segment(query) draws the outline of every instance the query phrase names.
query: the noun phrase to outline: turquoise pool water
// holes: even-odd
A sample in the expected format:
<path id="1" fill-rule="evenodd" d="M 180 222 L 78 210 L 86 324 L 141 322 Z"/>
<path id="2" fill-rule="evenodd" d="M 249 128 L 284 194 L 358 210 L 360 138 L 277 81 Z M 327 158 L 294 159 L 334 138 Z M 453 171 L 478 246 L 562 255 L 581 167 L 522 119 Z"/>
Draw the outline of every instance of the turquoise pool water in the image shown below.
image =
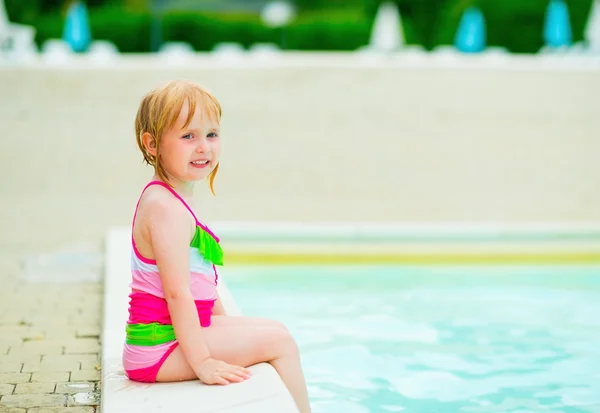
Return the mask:
<path id="1" fill-rule="evenodd" d="M 224 277 L 244 315 L 277 318 L 288 325 L 299 343 L 314 413 L 439 412 L 600 412 L 600 267 L 557 266 L 548 268 L 540 267 L 453 267 L 266 267 L 228 268 Z"/>

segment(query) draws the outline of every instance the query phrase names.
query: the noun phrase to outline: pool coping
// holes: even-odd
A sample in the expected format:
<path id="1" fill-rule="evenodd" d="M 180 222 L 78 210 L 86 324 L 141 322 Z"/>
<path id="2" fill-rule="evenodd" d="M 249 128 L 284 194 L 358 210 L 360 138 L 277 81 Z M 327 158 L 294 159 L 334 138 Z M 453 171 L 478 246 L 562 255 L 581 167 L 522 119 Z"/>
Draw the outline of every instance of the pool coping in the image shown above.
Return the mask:
<path id="1" fill-rule="evenodd" d="M 511 242 L 561 242 L 592 240 L 600 242 L 600 222 L 512 223 L 437 223 L 359 222 L 355 223 L 337 222 L 315 222 L 311 223 L 295 222 L 260 222 L 238 221 L 220 221 L 210 225 L 222 237 L 237 241 L 281 241 L 308 242 L 321 241 L 330 242 L 334 241 L 355 242 L 449 243 L 488 242 L 494 243 Z"/>
<path id="2" fill-rule="evenodd" d="M 429 265 L 482 264 L 600 264 L 600 223 L 531 224 L 527 225 L 455 224 L 426 225 L 420 224 L 317 223 L 311 224 L 282 222 L 266 223 L 236 222 L 219 222 L 210 226 L 221 236 L 229 264 L 334 264 L 422 264 Z"/>
<path id="3" fill-rule="evenodd" d="M 192 381 L 177 383 L 138 383 L 128 380 L 124 375 L 121 357 L 125 334 L 124 328 L 127 316 L 130 275 L 130 245 L 131 233 L 129 228 L 110 228 L 107 233 L 105 243 L 104 313 L 101 339 L 102 347 L 101 401 L 100 406 L 100 413 L 150 413 L 168 411 L 205 413 L 238 413 L 274 411 L 285 413 L 298 413 L 292 398 L 271 364 L 263 363 L 250 367 L 253 374 L 252 378 L 244 382 L 225 386 L 207 386 L 198 381 Z M 219 294 L 229 315 L 241 315 L 226 285 L 227 275 L 220 271 Z"/>

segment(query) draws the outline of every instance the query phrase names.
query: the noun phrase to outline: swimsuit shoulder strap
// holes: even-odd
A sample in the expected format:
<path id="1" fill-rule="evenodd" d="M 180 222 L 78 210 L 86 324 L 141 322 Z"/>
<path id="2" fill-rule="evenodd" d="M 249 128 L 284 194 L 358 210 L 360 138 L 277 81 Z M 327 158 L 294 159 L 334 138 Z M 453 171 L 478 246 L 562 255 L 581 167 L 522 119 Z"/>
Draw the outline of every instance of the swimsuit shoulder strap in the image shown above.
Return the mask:
<path id="1" fill-rule="evenodd" d="M 201 224 L 200 223 L 197 218 L 195 214 L 188 204 L 185 201 L 172 187 L 165 183 L 161 181 L 152 181 L 148 183 L 144 189 L 144 192 L 149 186 L 154 185 L 158 185 L 163 187 L 170 191 L 177 199 L 181 201 L 184 206 L 186 207 L 193 217 L 197 225 Z M 139 205 L 139 200 L 138 203 Z"/>

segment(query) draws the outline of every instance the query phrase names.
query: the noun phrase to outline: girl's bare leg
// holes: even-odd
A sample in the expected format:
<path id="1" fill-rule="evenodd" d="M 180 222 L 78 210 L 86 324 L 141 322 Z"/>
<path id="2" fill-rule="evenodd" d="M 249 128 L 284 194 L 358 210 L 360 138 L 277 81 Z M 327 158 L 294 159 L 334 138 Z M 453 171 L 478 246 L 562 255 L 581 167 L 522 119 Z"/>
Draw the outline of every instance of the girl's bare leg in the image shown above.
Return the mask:
<path id="1" fill-rule="evenodd" d="M 311 412 L 308 395 L 298 349 L 294 340 L 286 328 L 279 322 L 272 320 L 246 317 L 218 316 L 213 316 L 211 326 L 203 330 L 209 351 L 214 358 L 232 364 L 247 367 L 262 362 L 269 362 L 277 371 L 296 403 L 301 413 Z M 158 373 L 157 381 L 166 382 L 198 379 L 196 375 L 187 362 L 179 346 L 167 359 Z"/>

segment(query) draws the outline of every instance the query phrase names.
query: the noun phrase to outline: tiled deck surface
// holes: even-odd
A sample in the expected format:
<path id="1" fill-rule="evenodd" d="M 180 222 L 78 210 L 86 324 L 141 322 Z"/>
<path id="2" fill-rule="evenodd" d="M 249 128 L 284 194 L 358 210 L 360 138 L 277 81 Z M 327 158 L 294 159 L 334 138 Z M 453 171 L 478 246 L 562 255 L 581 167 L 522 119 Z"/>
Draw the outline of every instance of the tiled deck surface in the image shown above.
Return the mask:
<path id="1" fill-rule="evenodd" d="M 103 286 L 97 283 L 79 284 L 38 283 L 30 284 L 23 281 L 18 258 L 5 255 L 0 257 L 1 270 L 0 279 L 0 413 L 95 413 L 99 402 L 100 363 L 99 358 L 100 346 L 99 342 Z"/>

